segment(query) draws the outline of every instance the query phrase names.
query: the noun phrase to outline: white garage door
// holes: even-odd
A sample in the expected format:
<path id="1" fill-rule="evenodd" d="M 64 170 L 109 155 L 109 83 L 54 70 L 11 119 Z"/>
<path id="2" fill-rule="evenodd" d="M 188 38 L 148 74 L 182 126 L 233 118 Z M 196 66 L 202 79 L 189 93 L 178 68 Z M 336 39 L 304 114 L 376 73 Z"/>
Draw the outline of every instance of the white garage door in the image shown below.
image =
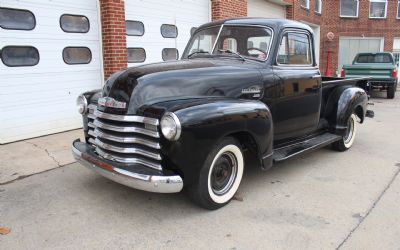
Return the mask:
<path id="1" fill-rule="evenodd" d="M 0 144 L 33 137 L 74 129 L 82 126 L 81 118 L 76 111 L 75 104 L 76 97 L 82 92 L 102 86 L 98 15 L 97 1 L 91 0 L 2 0 L 0 7 L 0 47 L 1 51 L 0 74 Z"/>
<path id="2" fill-rule="evenodd" d="M 248 0 L 248 5 L 247 3 L 248 8 L 247 12 L 249 17 L 256 17 L 275 18 L 285 18 L 286 16 L 286 7 L 275 3 L 269 2 L 266 0 Z"/>
<path id="3" fill-rule="evenodd" d="M 145 63 L 159 62 L 165 60 L 175 59 L 181 56 L 184 50 L 186 44 L 190 37 L 192 28 L 203 24 L 210 21 L 209 10 L 209 0 L 165 0 L 161 1 L 155 0 L 130 0 L 125 2 L 125 17 L 127 21 L 128 66 L 133 66 Z"/>
<path id="4" fill-rule="evenodd" d="M 349 37 L 339 37 L 339 55 L 338 72 L 340 72 L 344 64 L 351 64 L 355 57 L 357 53 L 368 52 L 379 52 L 383 51 L 384 43 L 384 38 Z"/>

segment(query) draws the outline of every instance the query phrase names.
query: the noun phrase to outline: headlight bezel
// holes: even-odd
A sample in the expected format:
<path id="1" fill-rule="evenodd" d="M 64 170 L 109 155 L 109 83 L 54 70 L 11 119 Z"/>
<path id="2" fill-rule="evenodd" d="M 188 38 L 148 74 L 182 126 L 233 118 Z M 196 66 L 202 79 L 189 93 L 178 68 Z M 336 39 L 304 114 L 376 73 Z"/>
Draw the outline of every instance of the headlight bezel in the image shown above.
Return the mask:
<path id="1" fill-rule="evenodd" d="M 76 100 L 76 104 L 78 108 L 78 113 L 82 114 L 83 115 L 87 113 L 88 111 L 88 101 L 86 97 L 82 94 L 78 96 Z M 83 107 L 79 106 L 82 105 L 83 105 Z"/>
<path id="2" fill-rule="evenodd" d="M 178 117 L 172 112 L 166 112 L 162 117 L 160 121 L 160 128 L 163 135 L 167 140 L 174 141 L 178 140 L 180 137 L 182 128 Z M 165 119 L 171 119 L 174 123 L 175 127 L 175 131 L 173 135 L 171 136 L 170 136 L 164 132 L 163 125 Z"/>

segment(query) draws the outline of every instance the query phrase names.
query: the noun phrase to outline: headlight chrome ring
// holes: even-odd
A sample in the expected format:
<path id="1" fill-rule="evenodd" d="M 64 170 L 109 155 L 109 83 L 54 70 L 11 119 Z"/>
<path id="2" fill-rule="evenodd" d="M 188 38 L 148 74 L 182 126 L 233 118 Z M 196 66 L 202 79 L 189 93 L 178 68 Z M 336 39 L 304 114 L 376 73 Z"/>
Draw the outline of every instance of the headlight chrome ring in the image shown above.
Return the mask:
<path id="1" fill-rule="evenodd" d="M 88 109 L 88 102 L 85 96 L 83 95 L 79 95 L 77 98 L 76 103 L 78 110 L 79 113 L 83 115 L 83 114 L 87 113 Z"/>
<path id="2" fill-rule="evenodd" d="M 161 119 L 160 125 L 162 133 L 163 134 L 165 138 L 171 141 L 175 141 L 179 139 L 181 134 L 181 124 L 178 118 L 174 113 L 170 112 L 166 112 L 162 118 Z"/>

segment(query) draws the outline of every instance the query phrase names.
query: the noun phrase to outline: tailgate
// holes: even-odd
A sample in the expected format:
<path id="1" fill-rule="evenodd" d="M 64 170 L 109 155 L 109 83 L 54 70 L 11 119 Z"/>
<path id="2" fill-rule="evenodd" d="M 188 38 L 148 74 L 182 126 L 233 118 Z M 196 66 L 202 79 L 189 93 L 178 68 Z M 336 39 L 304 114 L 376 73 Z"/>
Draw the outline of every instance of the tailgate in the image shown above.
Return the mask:
<path id="1" fill-rule="evenodd" d="M 344 66 L 344 69 L 345 77 L 352 77 L 350 78 L 359 77 L 363 77 L 368 76 L 373 78 L 374 79 L 391 80 L 392 78 L 392 73 L 395 68 L 392 64 L 370 64 L 366 65 L 362 64 L 364 65 L 350 65 Z"/>

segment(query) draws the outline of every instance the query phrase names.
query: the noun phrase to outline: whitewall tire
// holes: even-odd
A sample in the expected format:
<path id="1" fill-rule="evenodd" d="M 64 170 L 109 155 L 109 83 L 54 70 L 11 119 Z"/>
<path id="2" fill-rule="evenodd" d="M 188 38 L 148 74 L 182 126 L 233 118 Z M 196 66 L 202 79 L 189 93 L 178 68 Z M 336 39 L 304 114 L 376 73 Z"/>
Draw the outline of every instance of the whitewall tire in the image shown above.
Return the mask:
<path id="1" fill-rule="evenodd" d="M 357 116 L 353 113 L 349 118 L 347 124 L 347 128 L 344 136 L 338 141 L 332 144 L 334 149 L 338 151 L 345 151 L 352 147 L 354 143 L 358 129 L 358 125 Z"/>
<path id="2" fill-rule="evenodd" d="M 200 172 L 200 175 L 197 183 L 190 188 L 192 198 L 196 203 L 205 208 L 213 210 L 221 207 L 229 203 L 238 189 L 242 179 L 244 167 L 244 158 L 240 144 L 233 137 L 226 137 L 211 150 Z"/>

